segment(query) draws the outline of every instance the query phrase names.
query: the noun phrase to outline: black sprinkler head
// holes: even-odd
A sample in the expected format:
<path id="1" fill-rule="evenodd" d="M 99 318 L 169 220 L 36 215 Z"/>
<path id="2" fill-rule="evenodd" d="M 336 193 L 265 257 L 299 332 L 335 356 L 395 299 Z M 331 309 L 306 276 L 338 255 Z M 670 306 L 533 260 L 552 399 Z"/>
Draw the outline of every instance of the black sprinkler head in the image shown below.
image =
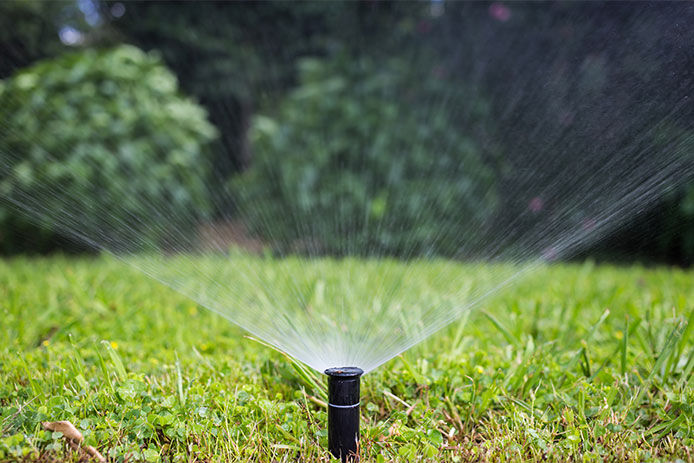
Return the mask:
<path id="1" fill-rule="evenodd" d="M 328 377 L 328 431 L 329 449 L 332 455 L 344 462 L 355 462 L 359 460 L 358 450 L 359 428 L 360 382 L 360 377 L 363 373 L 362 369 L 355 367 L 328 368 L 325 372 Z"/>

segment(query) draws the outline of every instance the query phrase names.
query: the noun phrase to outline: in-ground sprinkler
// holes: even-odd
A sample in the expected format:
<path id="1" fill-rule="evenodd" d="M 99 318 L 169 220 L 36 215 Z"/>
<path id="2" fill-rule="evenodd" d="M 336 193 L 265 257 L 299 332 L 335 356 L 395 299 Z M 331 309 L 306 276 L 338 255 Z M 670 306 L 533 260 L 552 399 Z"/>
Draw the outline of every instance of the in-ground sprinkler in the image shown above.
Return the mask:
<path id="1" fill-rule="evenodd" d="M 355 462 L 359 460 L 358 450 L 359 428 L 360 380 L 363 370 L 356 367 L 340 367 L 326 369 L 324 374 L 328 375 L 328 432 L 329 450 L 335 458 L 339 458 L 343 462 Z"/>

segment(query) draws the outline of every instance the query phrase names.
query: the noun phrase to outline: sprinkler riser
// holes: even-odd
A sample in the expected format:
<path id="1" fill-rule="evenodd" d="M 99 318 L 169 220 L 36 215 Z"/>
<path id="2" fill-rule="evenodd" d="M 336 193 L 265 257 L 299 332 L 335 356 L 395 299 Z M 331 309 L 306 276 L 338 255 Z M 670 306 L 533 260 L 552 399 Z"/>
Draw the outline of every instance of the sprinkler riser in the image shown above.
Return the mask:
<path id="1" fill-rule="evenodd" d="M 328 375 L 328 434 L 329 450 L 334 457 L 339 459 L 343 462 L 359 462 L 358 447 L 359 427 L 360 383 L 360 376 L 364 373 L 361 369 L 354 367 L 344 367 L 326 369 L 324 374 Z"/>

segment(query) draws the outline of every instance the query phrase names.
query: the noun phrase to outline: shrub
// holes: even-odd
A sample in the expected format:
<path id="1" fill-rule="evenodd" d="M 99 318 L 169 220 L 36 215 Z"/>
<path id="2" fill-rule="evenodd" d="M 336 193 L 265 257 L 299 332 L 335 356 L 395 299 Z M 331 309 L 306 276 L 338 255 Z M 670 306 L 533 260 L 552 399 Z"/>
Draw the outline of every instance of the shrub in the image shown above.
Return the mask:
<path id="1" fill-rule="evenodd" d="M 365 60 L 357 62 L 346 57 L 322 60 L 306 59 L 299 64 L 299 84 L 280 105 L 276 114 L 256 116 L 251 132 L 255 164 L 231 183 L 241 213 L 252 231 L 271 243 L 280 253 L 293 251 L 338 254 L 385 254 L 403 256 L 430 254 L 453 255 L 470 246 L 482 234 L 495 203 L 493 174 L 482 161 L 478 144 L 469 134 L 474 120 L 485 117 L 486 107 L 483 100 L 436 77 L 436 72 L 410 68 L 402 61 L 391 59 L 380 62 Z M 463 119 L 447 108 L 456 108 Z"/>
<path id="2" fill-rule="evenodd" d="M 217 135 L 202 108 L 178 92 L 176 79 L 162 64 L 159 58 L 131 46 L 121 46 L 108 50 L 86 50 L 43 61 L 21 71 L 0 84 L 0 106 L 2 113 L 0 128 L 0 196 L 9 201 L 6 206 L 0 205 L 0 227 L 5 233 L 0 239 L 0 251 L 20 251 L 19 235 L 32 227 L 34 237 L 43 236 L 43 241 L 32 243 L 38 250 L 56 236 L 45 231 L 58 229 L 99 244 L 118 249 L 135 246 L 136 242 L 147 241 L 161 244 L 171 232 L 165 229 L 195 221 L 209 211 L 205 181 L 209 164 L 206 144 Z M 16 208 L 30 212 L 31 223 L 39 221 L 43 229 L 41 235 Z"/>

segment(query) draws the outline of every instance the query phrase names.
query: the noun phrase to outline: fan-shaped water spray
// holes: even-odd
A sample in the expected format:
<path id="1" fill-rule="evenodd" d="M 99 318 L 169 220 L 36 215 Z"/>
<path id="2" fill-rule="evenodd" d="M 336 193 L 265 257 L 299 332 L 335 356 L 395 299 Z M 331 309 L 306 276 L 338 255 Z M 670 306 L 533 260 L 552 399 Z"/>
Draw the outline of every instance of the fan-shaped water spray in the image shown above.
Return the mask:
<path id="1" fill-rule="evenodd" d="M 124 261 L 321 372 L 331 367 L 352 366 L 370 371 L 434 333 L 539 265 L 575 254 L 655 205 L 694 175 L 691 91 L 692 34 L 672 19 L 692 12 L 690 7 L 630 8 L 603 17 L 598 7 L 539 6 L 467 5 L 436 2 L 409 4 L 299 4 L 314 14 L 315 29 L 296 31 L 298 43 L 282 42 L 293 34 L 280 31 L 274 37 L 252 29 L 288 7 L 275 4 L 204 6 L 199 13 L 213 36 L 231 26 L 215 17 L 214 7 L 235 10 L 234 30 L 254 45 L 229 51 L 210 45 L 206 50 L 218 58 L 213 81 L 197 81 L 196 55 L 190 54 L 190 75 L 181 77 L 181 88 L 227 84 L 240 105 L 226 108 L 226 119 L 188 123 L 200 110 L 191 100 L 178 96 L 180 88 L 169 73 L 159 71 L 160 59 L 130 46 L 90 53 L 92 71 L 73 55 L 61 58 L 53 68 L 41 63 L 19 72 L 0 87 L 3 116 L 0 125 L 0 192 L 4 201 L 33 220 Z M 209 152 L 236 152 L 236 173 L 229 178 Z M 112 105 L 118 96 L 123 112 L 94 111 L 94 104 Z M 59 131 L 64 123 L 88 127 L 77 136 Z M 132 4 L 129 15 L 158 7 Z M 137 31 L 135 37 L 163 35 L 162 30 Z M 649 63 L 658 61 L 666 74 L 649 72 Z M 137 67 L 155 69 L 143 83 Z M 284 293 L 294 294 L 293 305 L 278 303 Z M 177 37 L 181 45 L 210 37 Z M 116 77 L 100 71 L 98 66 L 117 68 Z M 516 26 L 513 15 L 527 17 Z M 37 94 L 38 82 L 49 92 Z M 138 184 L 144 174 L 154 181 Z M 181 129 L 160 132 L 164 125 Z"/>

